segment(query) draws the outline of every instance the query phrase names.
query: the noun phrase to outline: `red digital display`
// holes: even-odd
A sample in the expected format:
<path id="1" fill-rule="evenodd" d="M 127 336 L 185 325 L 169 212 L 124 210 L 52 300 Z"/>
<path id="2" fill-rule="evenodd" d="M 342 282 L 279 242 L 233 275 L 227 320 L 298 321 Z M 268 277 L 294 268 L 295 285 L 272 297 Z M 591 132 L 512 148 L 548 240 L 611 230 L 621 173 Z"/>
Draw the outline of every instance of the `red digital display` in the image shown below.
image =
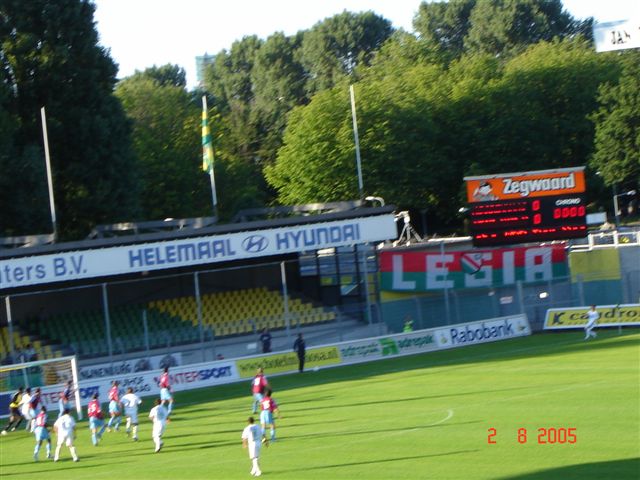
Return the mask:
<path id="1" fill-rule="evenodd" d="M 516 200 L 508 200 L 484 202 L 471 204 L 470 217 L 470 228 L 475 246 L 487 246 L 585 237 L 587 233 L 585 200 L 581 194 L 572 196 L 554 196 Z"/>

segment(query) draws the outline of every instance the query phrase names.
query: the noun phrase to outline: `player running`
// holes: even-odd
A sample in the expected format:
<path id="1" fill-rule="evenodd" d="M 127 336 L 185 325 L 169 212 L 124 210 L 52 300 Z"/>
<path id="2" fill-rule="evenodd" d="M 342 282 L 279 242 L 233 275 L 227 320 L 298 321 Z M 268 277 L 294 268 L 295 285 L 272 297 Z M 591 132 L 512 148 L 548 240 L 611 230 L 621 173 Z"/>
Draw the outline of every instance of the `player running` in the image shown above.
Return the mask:
<path id="1" fill-rule="evenodd" d="M 35 427 L 35 421 L 36 413 L 41 402 L 41 388 L 37 387 L 29 402 L 29 415 L 30 419 L 29 424 L 29 429 L 33 434 Z"/>
<path id="2" fill-rule="evenodd" d="M 171 391 L 169 371 L 169 367 L 165 367 L 161 376 L 158 384 L 160 388 L 160 400 L 168 404 L 167 411 L 167 419 L 171 414 L 174 400 Z"/>
<path id="3" fill-rule="evenodd" d="M 262 473 L 259 464 L 259 458 L 260 454 L 262 433 L 260 427 L 254 423 L 254 417 L 248 417 L 248 424 L 244 429 L 241 436 L 243 444 L 243 448 L 247 448 L 249 456 L 252 462 L 251 476 L 261 476 Z"/>
<path id="4" fill-rule="evenodd" d="M 256 413 L 258 405 L 262 401 L 263 395 L 266 389 L 269 388 L 269 384 L 262 367 L 257 369 L 257 373 L 252 381 L 252 393 L 254 399 L 252 409 L 252 413 Z"/>
<path id="5" fill-rule="evenodd" d="M 585 341 L 592 337 L 595 338 L 597 337 L 596 333 L 593 331 L 595 327 L 600 316 L 599 312 L 596 309 L 596 305 L 592 305 L 590 309 L 587 314 L 588 321 L 584 328 L 585 332 Z"/>
<path id="6" fill-rule="evenodd" d="M 276 412 L 279 419 L 280 415 L 278 405 L 272 397 L 271 399 L 272 391 L 268 388 L 260 403 L 262 410 L 260 416 L 260 420 L 262 429 L 263 441 L 266 442 L 266 429 L 268 425 L 270 429 L 270 441 L 276 441 L 276 426 L 273 417 Z"/>
<path id="7" fill-rule="evenodd" d="M 107 431 L 110 432 L 112 431 L 112 426 L 118 432 L 121 420 L 121 407 L 119 397 L 119 382 L 116 380 L 114 380 L 110 389 L 108 393 L 109 405 L 109 410 L 110 418 L 107 427 Z"/>
<path id="8" fill-rule="evenodd" d="M 141 403 L 141 399 L 133 393 L 133 388 L 129 387 L 126 394 L 122 397 L 121 402 L 124 407 L 124 412 L 126 419 L 126 432 L 129 437 L 131 430 L 133 434 L 132 438 L 134 441 L 138 441 L 137 431 L 138 429 L 138 407 Z"/>
<path id="9" fill-rule="evenodd" d="M 46 450 L 48 459 L 51 459 L 51 441 L 48 429 L 47 416 L 47 408 L 43 405 L 35 419 L 35 426 L 34 431 L 36 442 L 34 453 L 34 461 L 38 461 L 39 452 L 43 441 L 47 442 Z"/>
<path id="10" fill-rule="evenodd" d="M 159 453 L 163 445 L 161 438 L 163 434 L 168 416 L 168 412 L 166 406 L 165 408 L 161 399 L 155 399 L 155 405 L 150 412 L 149 417 L 153 422 L 152 436 L 155 446 L 155 452 Z"/>
<path id="11" fill-rule="evenodd" d="M 71 400 L 74 392 L 73 387 L 73 383 L 70 379 L 66 384 L 65 388 L 62 392 L 58 403 L 59 407 L 59 411 L 58 418 L 63 415 L 65 409 L 71 410 Z"/>
<path id="12" fill-rule="evenodd" d="M 4 428 L 1 433 L 2 435 L 6 435 L 9 430 L 14 431 L 20 424 L 24 418 L 20 410 L 20 406 L 22 402 L 24 387 L 20 386 L 16 392 L 12 395 L 11 400 L 9 406 L 9 420 Z"/>
<path id="13" fill-rule="evenodd" d="M 54 424 L 54 430 L 57 434 L 57 444 L 54 457 L 54 462 L 58 462 L 60 452 L 62 445 L 66 443 L 69 449 L 75 463 L 79 460 L 73 443 L 75 436 L 75 420 L 69 415 L 69 410 L 65 410 L 60 418 L 58 418 Z"/>
<path id="14" fill-rule="evenodd" d="M 103 415 L 97 393 L 94 393 L 88 405 L 87 414 L 89 418 L 89 426 L 92 433 L 92 442 L 94 446 L 97 446 L 106 428 L 104 422 Z"/>

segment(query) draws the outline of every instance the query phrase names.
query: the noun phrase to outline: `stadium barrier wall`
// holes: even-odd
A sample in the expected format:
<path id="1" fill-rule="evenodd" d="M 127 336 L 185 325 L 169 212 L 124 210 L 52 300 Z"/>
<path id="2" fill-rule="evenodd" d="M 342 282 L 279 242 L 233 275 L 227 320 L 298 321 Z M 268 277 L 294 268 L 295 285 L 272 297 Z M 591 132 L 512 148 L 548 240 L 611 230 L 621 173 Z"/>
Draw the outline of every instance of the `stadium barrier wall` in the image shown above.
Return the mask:
<path id="1" fill-rule="evenodd" d="M 531 329 L 525 314 L 516 315 L 429 329 L 406 333 L 374 337 L 362 340 L 344 342 L 306 349 L 305 369 L 333 367 L 434 351 L 531 335 Z M 215 361 L 170 368 L 170 379 L 172 390 L 177 392 L 242 381 L 254 377 L 257 367 L 263 367 L 268 376 L 292 373 L 298 371 L 298 358 L 294 352 L 250 356 L 234 360 Z M 154 370 L 110 377 L 93 378 L 79 381 L 81 404 L 86 406 L 94 393 L 104 402 L 113 380 L 119 380 L 122 394 L 129 386 L 140 396 L 158 396 L 160 391 L 158 384 L 161 370 Z M 61 387 L 44 387 L 42 391 L 43 404 L 49 409 L 57 411 Z M 3 392 L 0 396 L 0 412 L 6 413 L 11 392 Z"/>
<path id="2" fill-rule="evenodd" d="M 600 315 L 596 327 L 602 327 L 627 326 L 640 326 L 640 304 L 621 304 L 619 305 L 597 305 L 596 310 Z M 544 326 L 544 330 L 583 329 L 587 323 L 588 319 L 587 311 L 591 308 L 587 306 L 582 307 L 560 308 L 553 308 L 547 310 Z"/>
<path id="3" fill-rule="evenodd" d="M 182 364 L 182 354 L 178 352 L 137 358 L 108 363 L 95 364 L 78 368 L 78 373 L 79 381 L 107 377 L 111 378 L 120 375 L 139 373 L 144 373 L 166 367 L 175 368 Z"/>

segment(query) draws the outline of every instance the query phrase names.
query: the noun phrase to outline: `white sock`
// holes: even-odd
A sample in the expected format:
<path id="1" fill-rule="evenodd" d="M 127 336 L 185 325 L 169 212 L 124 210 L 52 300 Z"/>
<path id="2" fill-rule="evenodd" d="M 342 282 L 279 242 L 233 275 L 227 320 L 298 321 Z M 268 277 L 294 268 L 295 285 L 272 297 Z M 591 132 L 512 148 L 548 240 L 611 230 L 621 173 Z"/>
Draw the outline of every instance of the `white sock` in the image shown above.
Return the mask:
<path id="1" fill-rule="evenodd" d="M 70 446 L 69 449 L 74 460 L 77 461 L 78 459 L 78 455 L 77 457 L 76 451 L 74 446 Z"/>
<path id="2" fill-rule="evenodd" d="M 56 462 L 59 458 L 60 451 L 61 449 L 61 445 L 57 445 L 56 449 L 55 450 L 54 459 Z"/>
<path id="3" fill-rule="evenodd" d="M 253 458 L 252 460 L 253 466 L 253 470 L 251 470 L 255 473 L 260 473 L 260 468 L 258 462 L 258 458 Z"/>

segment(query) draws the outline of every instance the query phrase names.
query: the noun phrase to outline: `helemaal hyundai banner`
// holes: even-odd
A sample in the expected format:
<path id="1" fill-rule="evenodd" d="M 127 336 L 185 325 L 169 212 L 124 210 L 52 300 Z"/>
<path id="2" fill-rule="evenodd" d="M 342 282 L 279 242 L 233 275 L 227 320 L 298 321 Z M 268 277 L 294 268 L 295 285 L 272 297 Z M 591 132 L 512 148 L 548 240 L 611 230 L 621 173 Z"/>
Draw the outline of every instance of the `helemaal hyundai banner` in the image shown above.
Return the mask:
<path id="1" fill-rule="evenodd" d="M 439 348 L 452 348 L 513 338 L 531 335 L 531 330 L 525 313 L 517 315 L 498 318 L 485 321 L 454 325 L 436 330 L 434 335 Z"/>

